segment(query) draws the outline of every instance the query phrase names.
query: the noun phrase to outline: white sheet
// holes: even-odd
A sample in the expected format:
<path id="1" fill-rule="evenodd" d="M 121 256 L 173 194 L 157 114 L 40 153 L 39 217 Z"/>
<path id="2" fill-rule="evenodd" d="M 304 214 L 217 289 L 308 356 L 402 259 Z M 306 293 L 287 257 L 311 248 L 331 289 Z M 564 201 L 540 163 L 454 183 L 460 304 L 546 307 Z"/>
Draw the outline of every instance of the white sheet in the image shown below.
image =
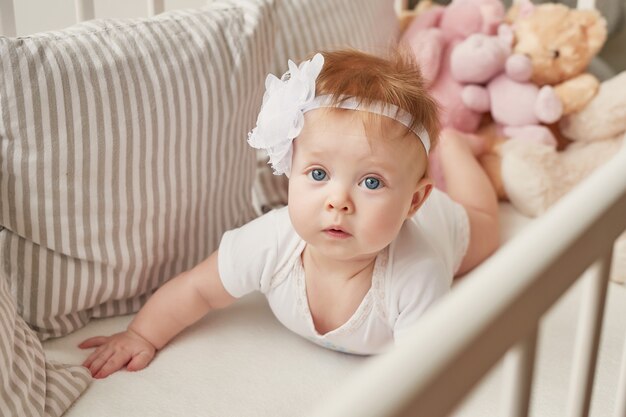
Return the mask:
<path id="1" fill-rule="evenodd" d="M 227 309 L 212 313 L 185 331 L 161 352 L 147 369 L 136 373 L 119 372 L 103 380 L 95 380 L 85 393 L 67 413 L 67 417 L 156 416 L 204 416 L 235 417 L 258 416 L 304 416 L 351 373 L 366 358 L 342 354 L 319 347 L 291 333 L 280 325 L 273 316 L 263 296 L 253 295 L 243 298 Z M 544 417 L 563 416 L 566 400 L 581 290 L 584 286 L 580 282 L 546 315 L 540 333 L 536 377 L 538 382 L 533 392 L 531 414 Z M 596 387 L 592 404 L 592 417 L 610 416 L 612 412 L 626 326 L 626 287 L 611 282 L 600 350 Z M 124 316 L 93 321 L 86 327 L 64 338 L 47 341 L 44 345 L 49 358 L 71 363 L 81 363 L 89 353 L 75 347 L 80 341 L 90 336 L 113 333 L 124 329 L 133 316 Z M 502 367 L 498 366 L 455 415 L 462 416 L 498 416 Z M 531 220 L 520 215 L 507 204 L 501 204 L 503 241 L 508 240 Z"/>

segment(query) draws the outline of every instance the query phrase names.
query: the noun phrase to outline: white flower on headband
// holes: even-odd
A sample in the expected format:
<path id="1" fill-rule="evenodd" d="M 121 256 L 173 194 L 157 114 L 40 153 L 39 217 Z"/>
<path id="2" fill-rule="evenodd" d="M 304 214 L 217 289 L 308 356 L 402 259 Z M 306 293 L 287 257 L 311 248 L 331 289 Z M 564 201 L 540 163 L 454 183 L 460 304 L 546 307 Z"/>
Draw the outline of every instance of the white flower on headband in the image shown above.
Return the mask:
<path id="1" fill-rule="evenodd" d="M 304 117 L 303 110 L 315 97 L 315 84 L 324 62 L 323 56 L 318 53 L 311 60 L 305 61 L 298 66 L 290 60 L 288 64 L 289 70 L 280 80 L 272 74 L 268 75 L 265 82 L 266 89 L 256 126 L 248 135 L 248 144 L 257 149 L 265 149 L 269 156 L 269 163 L 272 167 L 275 175 L 290 174 L 293 139 L 299 135 L 304 125 Z"/>

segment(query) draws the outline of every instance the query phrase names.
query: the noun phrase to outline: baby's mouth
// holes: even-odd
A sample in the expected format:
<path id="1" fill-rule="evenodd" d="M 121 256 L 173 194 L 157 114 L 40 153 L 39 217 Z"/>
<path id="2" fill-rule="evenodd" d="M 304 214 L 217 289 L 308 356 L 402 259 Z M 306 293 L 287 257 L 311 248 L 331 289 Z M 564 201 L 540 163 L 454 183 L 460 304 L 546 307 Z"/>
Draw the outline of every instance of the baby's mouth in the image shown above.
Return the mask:
<path id="1" fill-rule="evenodd" d="M 334 238 L 346 238 L 351 236 L 351 234 L 343 230 L 342 228 L 338 227 L 329 227 L 331 228 L 324 229 L 324 233 L 328 236 Z"/>

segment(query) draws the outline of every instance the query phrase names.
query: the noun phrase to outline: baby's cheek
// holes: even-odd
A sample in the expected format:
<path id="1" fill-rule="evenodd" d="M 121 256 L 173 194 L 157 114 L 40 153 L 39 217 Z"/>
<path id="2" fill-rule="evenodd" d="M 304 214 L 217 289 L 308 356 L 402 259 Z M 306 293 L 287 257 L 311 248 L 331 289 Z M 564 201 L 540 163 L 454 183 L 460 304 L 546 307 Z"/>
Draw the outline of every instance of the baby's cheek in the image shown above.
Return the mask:
<path id="1" fill-rule="evenodd" d="M 313 214 L 311 212 L 311 204 L 306 204 L 306 199 L 301 191 L 295 188 L 289 190 L 290 191 L 288 199 L 288 209 L 291 221 L 296 231 L 302 238 L 306 240 L 313 218 Z"/>
<path id="2" fill-rule="evenodd" d="M 378 246 L 382 249 L 394 240 L 398 233 L 404 221 L 396 213 L 384 212 L 377 216 L 376 216 L 369 229 L 368 240 L 372 246 Z"/>

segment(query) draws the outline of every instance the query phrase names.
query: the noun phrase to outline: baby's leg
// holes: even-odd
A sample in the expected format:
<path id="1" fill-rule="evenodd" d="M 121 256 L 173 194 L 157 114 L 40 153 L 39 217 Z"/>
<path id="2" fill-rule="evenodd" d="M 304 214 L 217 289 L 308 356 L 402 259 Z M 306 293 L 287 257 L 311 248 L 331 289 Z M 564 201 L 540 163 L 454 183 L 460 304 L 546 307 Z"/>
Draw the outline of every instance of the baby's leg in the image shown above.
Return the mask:
<path id="1" fill-rule="evenodd" d="M 436 153 L 442 174 L 445 180 L 447 194 L 455 201 L 463 205 L 468 214 L 470 225 L 470 238 L 468 250 L 462 262 L 457 275 L 464 274 L 476 266 L 497 249 L 499 245 L 499 231 L 498 204 L 496 194 L 489 179 L 476 159 L 475 152 L 469 144 L 464 134 L 451 129 L 446 129 L 441 132 L 439 144 L 436 149 Z"/>

